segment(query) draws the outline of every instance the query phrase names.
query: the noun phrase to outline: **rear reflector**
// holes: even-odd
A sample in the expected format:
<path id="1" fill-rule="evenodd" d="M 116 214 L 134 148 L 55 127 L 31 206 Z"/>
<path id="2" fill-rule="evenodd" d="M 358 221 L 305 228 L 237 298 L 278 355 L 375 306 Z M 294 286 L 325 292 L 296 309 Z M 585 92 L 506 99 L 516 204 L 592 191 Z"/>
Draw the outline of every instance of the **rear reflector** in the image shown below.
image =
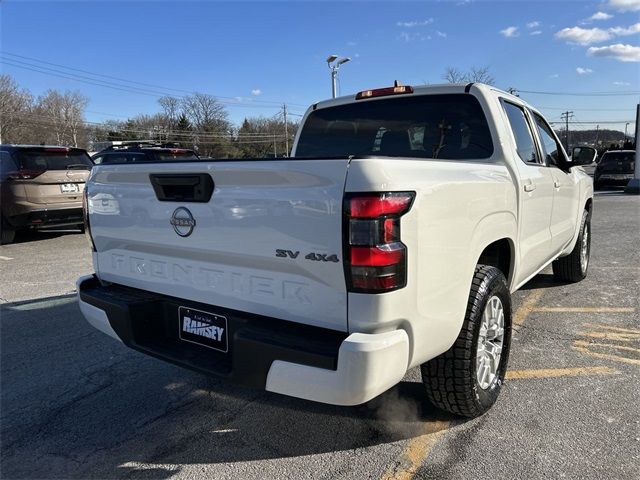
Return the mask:
<path id="1" fill-rule="evenodd" d="M 403 288 L 406 284 L 407 247 L 400 241 L 400 217 L 410 210 L 415 195 L 414 192 L 385 192 L 381 193 L 350 194 L 345 197 L 345 218 L 349 235 L 345 235 L 344 246 L 345 270 L 347 287 L 350 292 L 365 293 L 381 293 Z"/>
<path id="2" fill-rule="evenodd" d="M 397 264 L 403 260 L 404 253 L 404 249 L 401 243 L 384 245 L 373 247 L 351 247 L 351 255 L 350 262 L 352 266 L 387 266 Z"/>
<path id="3" fill-rule="evenodd" d="M 403 85 L 401 86 L 388 87 L 382 88 L 362 91 L 358 93 L 355 98 L 357 100 L 378 97 L 394 95 L 401 94 L 410 94 L 414 92 L 413 88 L 410 86 L 405 86 Z"/>

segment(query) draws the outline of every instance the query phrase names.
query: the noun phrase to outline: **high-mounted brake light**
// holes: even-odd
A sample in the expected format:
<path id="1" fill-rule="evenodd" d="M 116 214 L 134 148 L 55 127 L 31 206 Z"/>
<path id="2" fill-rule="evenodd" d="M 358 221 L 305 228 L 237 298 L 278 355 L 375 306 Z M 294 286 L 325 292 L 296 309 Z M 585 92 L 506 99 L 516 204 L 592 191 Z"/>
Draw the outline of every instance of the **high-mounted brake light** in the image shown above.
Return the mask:
<path id="1" fill-rule="evenodd" d="M 344 248 L 345 268 L 348 290 L 352 292 L 365 293 L 378 293 L 387 292 L 403 288 L 406 284 L 407 276 L 406 272 L 407 252 L 406 246 L 400 241 L 400 217 L 409 211 L 415 196 L 414 192 L 389 192 L 381 193 L 350 194 L 345 199 L 345 220 L 348 233 L 345 237 Z"/>
<path id="2" fill-rule="evenodd" d="M 400 94 L 409 94 L 414 92 L 413 87 L 404 85 L 401 85 L 396 81 L 392 87 L 388 87 L 376 89 L 366 90 L 359 92 L 354 99 L 358 100 L 376 97 L 386 96 Z"/>
<path id="3" fill-rule="evenodd" d="M 70 148 L 66 147 L 52 147 L 50 148 L 44 148 L 44 151 L 47 152 L 51 152 L 68 153 L 70 150 Z"/>
<path id="4" fill-rule="evenodd" d="M 29 169 L 18 169 L 20 170 L 10 172 L 6 175 L 9 179 L 16 180 L 33 179 L 37 177 L 45 172 L 45 170 Z"/>

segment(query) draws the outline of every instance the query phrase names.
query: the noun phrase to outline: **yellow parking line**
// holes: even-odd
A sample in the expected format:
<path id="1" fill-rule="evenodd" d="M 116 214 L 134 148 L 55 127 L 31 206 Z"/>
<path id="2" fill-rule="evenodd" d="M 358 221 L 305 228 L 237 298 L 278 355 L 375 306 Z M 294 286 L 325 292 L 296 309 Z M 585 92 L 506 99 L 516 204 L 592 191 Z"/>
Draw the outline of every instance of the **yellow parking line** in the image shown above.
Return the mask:
<path id="1" fill-rule="evenodd" d="M 620 350 L 636 352 L 640 352 L 640 349 L 626 346 L 606 343 L 591 343 L 586 341 L 580 340 L 574 341 L 574 345 L 582 347 L 587 347 L 591 346 L 596 347 L 606 347 Z"/>
<path id="2" fill-rule="evenodd" d="M 598 358 L 636 365 L 640 365 L 640 359 L 636 359 L 628 358 L 612 354 L 607 354 L 594 352 L 590 350 L 584 346 L 574 345 L 572 349 L 593 357 Z"/>
<path id="3" fill-rule="evenodd" d="M 604 367 L 587 367 L 565 368 L 539 369 L 533 369 L 508 371 L 505 377 L 509 380 L 529 379 L 550 378 L 570 376 L 606 375 L 618 373 L 616 370 L 609 367 Z"/>
<path id="4" fill-rule="evenodd" d="M 575 313 L 633 313 L 637 310 L 635 308 L 625 307 L 539 307 L 532 310 L 538 312 Z"/>
<path id="5" fill-rule="evenodd" d="M 410 480 L 415 474 L 428 454 L 435 444 L 437 440 L 449 426 L 451 422 L 445 421 L 434 421 L 425 423 L 424 433 L 410 441 L 403 453 L 400 460 L 400 467 L 396 468 L 390 468 L 382 475 L 381 480 Z"/>
<path id="6" fill-rule="evenodd" d="M 639 337 L 640 333 L 640 329 L 625 328 L 608 325 L 601 325 L 586 323 L 588 324 L 584 324 L 586 327 L 595 328 L 603 330 L 610 330 L 616 332 L 620 332 L 625 333 L 634 334 Z"/>
<path id="7" fill-rule="evenodd" d="M 400 460 L 400 466 L 390 468 L 380 477 L 384 480 L 411 480 L 414 476 L 436 443 L 438 439 L 451 424 L 447 421 L 425 422 L 424 433 L 410 441 L 405 448 Z M 544 289 L 537 289 L 530 292 L 525 298 L 523 302 L 513 315 L 512 322 L 514 326 L 523 324 L 542 297 L 544 293 Z"/>
<path id="8" fill-rule="evenodd" d="M 544 293 L 544 289 L 536 289 L 531 292 L 525 299 L 521 305 L 516 311 L 513 316 L 512 322 L 514 326 L 518 326 L 523 324 L 526 319 L 530 314 L 535 309 L 537 304 L 540 300 Z"/>

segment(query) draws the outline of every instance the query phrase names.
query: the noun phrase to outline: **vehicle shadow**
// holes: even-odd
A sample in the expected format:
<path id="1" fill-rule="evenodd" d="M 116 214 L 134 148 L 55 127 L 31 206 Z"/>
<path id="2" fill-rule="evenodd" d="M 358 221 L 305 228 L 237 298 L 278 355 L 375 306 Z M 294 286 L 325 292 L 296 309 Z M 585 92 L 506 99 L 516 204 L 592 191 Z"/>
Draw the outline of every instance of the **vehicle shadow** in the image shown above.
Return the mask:
<path id="1" fill-rule="evenodd" d="M 87 476 L 106 478 L 132 477 L 169 478 L 180 468 L 166 465 L 219 464 L 302 456 L 351 450 L 385 444 L 422 435 L 427 423 L 453 419 L 438 411 L 426 401 L 415 371 L 397 386 L 367 404 L 356 407 L 335 407 L 239 387 L 176 367 L 135 352 L 91 328 L 80 314 L 73 296 L 60 296 L 34 301 L 0 305 L 0 339 L 1 361 L 0 392 L 1 478 L 83 478 Z"/>
<path id="2" fill-rule="evenodd" d="M 68 234 L 77 234 L 81 233 L 79 228 L 66 227 L 62 228 L 35 230 L 19 230 L 16 234 L 13 244 L 28 243 L 46 240 L 59 237 Z"/>
<path id="3" fill-rule="evenodd" d="M 540 273 L 534 277 L 528 282 L 519 289 L 524 291 L 533 290 L 541 288 L 548 288 L 561 287 L 572 284 L 570 282 L 562 281 L 555 279 L 552 273 Z"/>

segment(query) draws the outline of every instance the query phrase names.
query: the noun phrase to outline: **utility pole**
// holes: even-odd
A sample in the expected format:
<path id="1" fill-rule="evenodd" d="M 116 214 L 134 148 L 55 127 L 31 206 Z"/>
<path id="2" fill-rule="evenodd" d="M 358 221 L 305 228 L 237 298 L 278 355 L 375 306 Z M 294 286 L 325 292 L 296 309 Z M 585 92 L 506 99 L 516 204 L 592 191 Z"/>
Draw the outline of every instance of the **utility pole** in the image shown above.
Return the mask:
<path id="1" fill-rule="evenodd" d="M 288 121 L 287 116 L 287 108 L 286 104 L 283 104 L 284 127 L 285 133 L 285 148 L 286 148 L 285 152 L 285 156 L 288 157 L 289 155 L 288 131 L 288 127 L 287 125 Z"/>
<path id="2" fill-rule="evenodd" d="M 625 122 L 625 128 L 624 137 L 623 148 L 627 141 L 627 130 L 629 123 L 628 121 L 626 124 Z"/>
<path id="3" fill-rule="evenodd" d="M 637 147 L 640 143 L 640 130 L 639 126 L 640 116 L 640 104 L 638 104 L 636 108 L 635 135 L 636 148 L 635 151 L 635 163 L 634 178 L 630 180 L 625 189 L 625 193 L 640 194 L 640 149 Z"/>
<path id="4" fill-rule="evenodd" d="M 276 141 L 276 137 L 275 133 L 273 137 L 274 145 L 274 158 L 277 158 L 277 152 Z"/>
<path id="5" fill-rule="evenodd" d="M 566 111 L 561 114 L 561 119 L 565 121 L 566 128 L 565 135 L 565 149 L 568 153 L 569 151 L 569 120 L 574 117 L 573 112 L 574 111 Z"/>
<path id="6" fill-rule="evenodd" d="M 599 138 L 599 125 L 597 125 L 596 130 L 595 144 L 594 144 L 597 150 Z"/>

